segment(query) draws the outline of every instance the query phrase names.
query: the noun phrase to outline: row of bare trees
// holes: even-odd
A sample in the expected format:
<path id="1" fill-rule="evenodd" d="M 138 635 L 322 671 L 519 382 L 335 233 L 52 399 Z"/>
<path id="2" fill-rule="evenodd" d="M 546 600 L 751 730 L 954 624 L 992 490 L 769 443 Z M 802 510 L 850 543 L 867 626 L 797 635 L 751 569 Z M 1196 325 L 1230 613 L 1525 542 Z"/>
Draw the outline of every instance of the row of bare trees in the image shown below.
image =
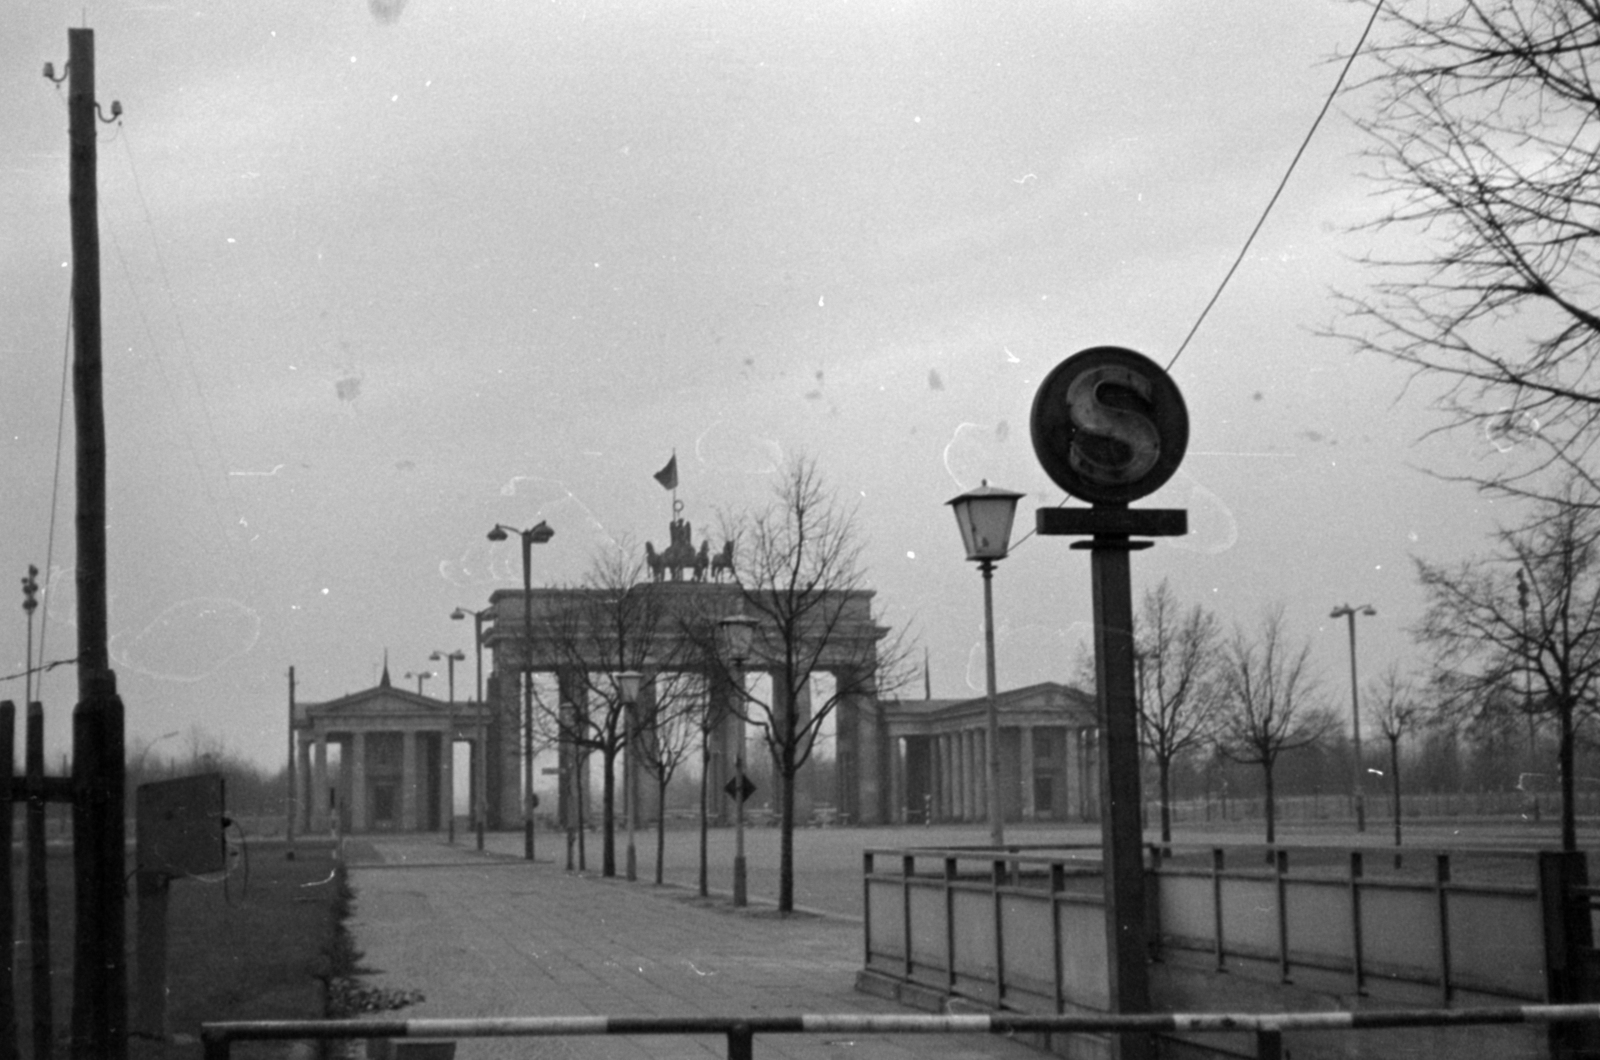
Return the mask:
<path id="1" fill-rule="evenodd" d="M 1554 730 L 1563 848 L 1576 847 L 1576 753 L 1600 706 L 1600 497 L 1584 476 L 1569 476 L 1561 493 L 1535 502 L 1525 523 L 1498 531 L 1488 552 L 1448 565 L 1416 559 L 1416 570 L 1427 608 L 1411 633 L 1426 665 L 1412 677 L 1393 666 L 1366 686 L 1363 715 L 1386 744 L 1388 777 L 1398 800 L 1404 741 L 1440 732 L 1492 741 L 1526 725 L 1531 766 L 1539 730 Z M 1136 630 L 1141 677 L 1141 722 L 1146 753 L 1155 768 L 1163 840 L 1170 840 L 1173 763 L 1211 750 L 1234 762 L 1260 767 L 1268 842 L 1273 841 L 1275 767 L 1285 753 L 1324 742 L 1341 729 L 1343 718 L 1326 700 L 1309 660 L 1310 646 L 1288 635 L 1281 606 L 1268 611 L 1254 629 L 1239 626 L 1226 634 L 1215 616 L 1199 605 L 1184 609 L 1166 581 L 1145 595 Z"/>
<path id="2" fill-rule="evenodd" d="M 538 697 L 539 723 L 545 738 L 597 759 L 602 781 L 602 873 L 616 875 L 617 763 L 630 753 L 656 785 L 658 812 L 665 815 L 665 791 L 681 768 L 698 754 L 701 770 L 701 892 L 706 890 L 705 849 L 710 793 L 706 790 L 713 734 L 732 716 L 758 733 L 772 765 L 780 826 L 779 910 L 792 911 L 794 898 L 795 781 L 815 751 L 828 719 L 851 697 L 869 697 L 902 676 L 906 653 L 898 635 L 885 630 L 883 639 L 860 637 L 866 593 L 861 538 L 855 511 L 838 500 L 811 459 L 797 457 L 780 471 L 769 504 L 753 512 L 724 514 L 721 530 L 736 545 L 733 593 L 684 594 L 671 582 L 652 581 L 641 551 L 624 542 L 600 554 L 586 577 L 535 633 L 555 650 L 562 679 L 560 695 Z M 720 621 L 734 614 L 754 620 L 749 659 L 734 660 L 719 637 Z M 619 674 L 643 674 L 645 692 L 634 705 L 625 701 Z M 764 697 L 741 678 L 745 666 L 769 674 Z M 664 827 L 657 827 L 655 877 L 662 880 Z M 832 681 L 812 681 L 825 671 Z"/>

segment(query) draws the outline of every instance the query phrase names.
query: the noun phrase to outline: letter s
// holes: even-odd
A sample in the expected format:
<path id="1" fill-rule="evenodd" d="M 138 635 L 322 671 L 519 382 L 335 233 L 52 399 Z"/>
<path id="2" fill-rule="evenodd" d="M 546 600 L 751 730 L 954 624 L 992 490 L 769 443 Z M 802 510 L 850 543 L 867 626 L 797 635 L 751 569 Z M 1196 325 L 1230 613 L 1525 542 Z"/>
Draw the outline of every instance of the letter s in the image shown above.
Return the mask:
<path id="1" fill-rule="evenodd" d="M 1069 416 L 1075 428 L 1068 462 L 1084 478 L 1113 487 L 1137 482 L 1157 464 L 1161 453 L 1161 439 L 1155 423 L 1124 400 L 1118 406 L 1103 401 L 1102 388 L 1113 387 L 1131 393 L 1148 405 L 1153 394 L 1150 381 L 1131 369 L 1117 365 L 1104 365 L 1083 371 L 1069 385 L 1066 397 Z"/>

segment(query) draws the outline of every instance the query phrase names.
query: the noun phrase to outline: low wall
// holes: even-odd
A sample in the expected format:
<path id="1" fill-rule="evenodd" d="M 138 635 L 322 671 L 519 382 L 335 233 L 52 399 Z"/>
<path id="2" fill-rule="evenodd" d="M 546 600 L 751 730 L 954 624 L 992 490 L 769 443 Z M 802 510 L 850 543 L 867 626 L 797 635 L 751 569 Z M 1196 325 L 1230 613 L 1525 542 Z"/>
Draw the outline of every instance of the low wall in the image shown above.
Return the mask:
<path id="1" fill-rule="evenodd" d="M 1403 868 L 1356 850 L 1258 848 L 1153 851 L 1147 863 L 1152 1005 L 1156 1011 L 1267 1011 L 1478 1006 L 1553 1000 L 1547 987 L 1546 909 L 1534 853 L 1475 855 L 1408 852 Z M 1099 848 L 1035 848 L 867 851 L 864 858 L 865 958 L 861 987 L 929 1005 L 970 1004 L 1035 1013 L 1107 1012 L 1107 956 Z M 1362 1035 L 1358 1043 L 1312 1036 L 1290 1045 L 1295 1057 L 1384 1055 L 1457 1057 L 1469 1049 L 1503 1057 L 1547 1055 L 1544 1032 L 1524 1027 L 1396 1031 Z M 1250 1043 L 1208 1039 L 1195 1052 L 1249 1054 Z M 1056 1043 L 1068 1055 L 1101 1056 L 1104 1042 Z"/>

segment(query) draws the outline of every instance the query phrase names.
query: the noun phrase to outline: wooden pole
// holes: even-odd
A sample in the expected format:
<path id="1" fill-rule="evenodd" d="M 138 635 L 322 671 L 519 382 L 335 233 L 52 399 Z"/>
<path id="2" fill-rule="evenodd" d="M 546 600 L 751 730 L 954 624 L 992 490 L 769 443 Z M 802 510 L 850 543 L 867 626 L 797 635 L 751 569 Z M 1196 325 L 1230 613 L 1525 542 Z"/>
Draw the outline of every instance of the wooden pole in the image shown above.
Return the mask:
<path id="1" fill-rule="evenodd" d="M 26 816 L 27 878 L 30 926 L 30 954 L 33 1007 L 32 1020 L 35 1057 L 52 1055 L 54 1036 L 51 944 L 46 829 L 46 800 L 43 790 L 45 768 L 43 711 L 41 702 L 28 704 L 25 737 L 25 772 L 28 794 Z"/>
<path id="2" fill-rule="evenodd" d="M 86 1060 L 119 1060 L 126 1056 L 127 1003 L 124 880 L 124 747 L 123 710 L 108 657 L 106 514 L 105 494 L 106 450 L 102 395 L 95 88 L 93 30 L 69 29 L 69 115 L 70 203 L 73 257 L 74 403 L 76 434 L 76 502 L 78 662 L 79 698 L 73 718 L 74 864 L 77 882 L 72 1055 Z"/>

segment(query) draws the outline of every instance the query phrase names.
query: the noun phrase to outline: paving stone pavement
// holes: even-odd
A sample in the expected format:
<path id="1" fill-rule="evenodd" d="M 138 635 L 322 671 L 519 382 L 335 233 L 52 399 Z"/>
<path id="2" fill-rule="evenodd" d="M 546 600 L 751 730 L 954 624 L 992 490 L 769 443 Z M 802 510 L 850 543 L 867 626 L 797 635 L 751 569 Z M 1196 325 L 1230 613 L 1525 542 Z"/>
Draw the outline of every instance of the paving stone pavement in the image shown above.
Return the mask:
<path id="1" fill-rule="evenodd" d="M 846 918 L 810 915 L 781 918 L 767 908 L 735 911 L 725 898 L 702 899 L 682 889 L 568 873 L 551 861 L 534 862 L 423 837 L 353 841 L 349 848 L 350 879 L 356 894 L 350 927 L 373 986 L 422 991 L 425 1001 L 381 1018 L 625 1015 L 790 1015 L 806 1013 L 907 1013 L 906 1008 L 853 990 L 862 952 L 861 925 Z M 917 1035 L 856 1038 L 834 1035 L 757 1036 L 753 1047 L 757 1060 L 909 1060 L 914 1057 L 1037 1060 L 1042 1055 L 1020 1043 L 989 1035 Z M 726 1056 L 726 1039 L 716 1035 L 699 1038 L 681 1036 L 463 1039 L 456 1046 L 459 1060 L 523 1057 L 709 1058 Z"/>

